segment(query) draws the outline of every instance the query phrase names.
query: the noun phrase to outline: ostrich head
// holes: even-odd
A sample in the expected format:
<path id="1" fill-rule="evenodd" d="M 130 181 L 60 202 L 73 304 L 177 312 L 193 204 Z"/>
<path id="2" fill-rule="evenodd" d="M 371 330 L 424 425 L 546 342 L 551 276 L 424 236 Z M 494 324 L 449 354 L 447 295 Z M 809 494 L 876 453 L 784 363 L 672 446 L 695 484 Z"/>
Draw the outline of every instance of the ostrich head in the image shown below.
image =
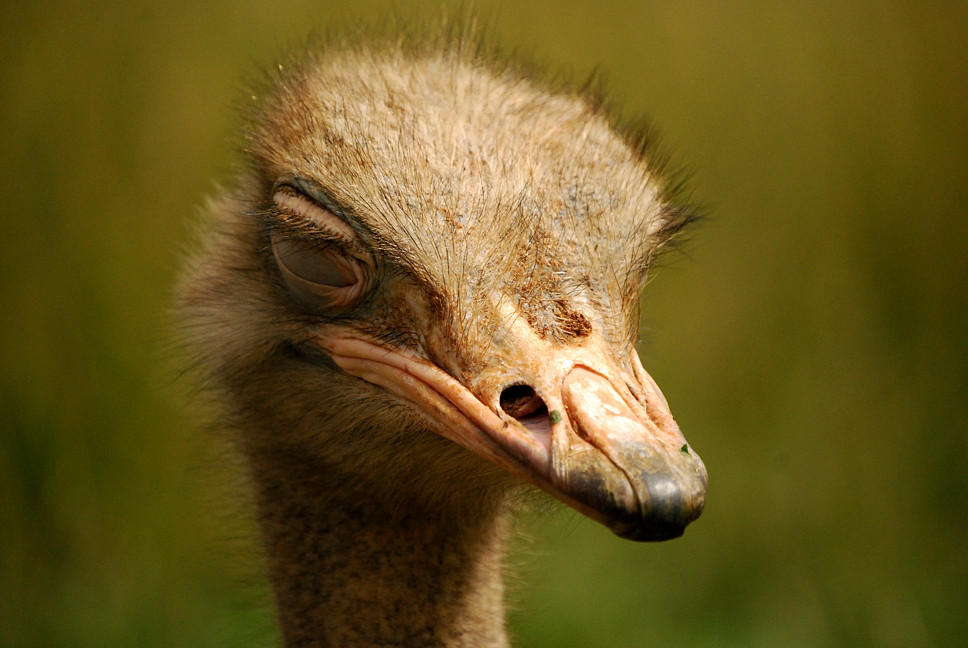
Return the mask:
<path id="1" fill-rule="evenodd" d="M 276 471 L 364 507 L 393 511 L 476 509 L 500 500 L 523 482 L 536 486 L 627 538 L 654 541 L 678 536 L 704 507 L 706 476 L 704 465 L 686 444 L 662 394 L 637 357 L 638 301 L 651 261 L 689 217 L 666 200 L 663 182 L 639 147 L 618 135 L 597 105 L 574 93 L 549 91 L 508 70 L 493 71 L 467 53 L 412 52 L 391 48 L 323 53 L 279 74 L 275 89 L 256 102 L 245 149 L 248 164 L 239 181 L 211 204 L 215 226 L 183 289 L 183 302 L 201 363 L 225 398 L 241 447 L 256 471 Z"/>

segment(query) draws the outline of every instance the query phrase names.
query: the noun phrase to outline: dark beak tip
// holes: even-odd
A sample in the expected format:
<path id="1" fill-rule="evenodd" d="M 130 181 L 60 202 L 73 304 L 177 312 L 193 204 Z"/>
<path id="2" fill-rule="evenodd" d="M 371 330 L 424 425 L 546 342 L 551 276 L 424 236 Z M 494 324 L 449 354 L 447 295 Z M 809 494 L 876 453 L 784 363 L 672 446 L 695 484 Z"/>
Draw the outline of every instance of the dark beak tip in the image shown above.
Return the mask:
<path id="1" fill-rule="evenodd" d="M 685 484 L 679 484 L 661 478 L 651 482 L 650 495 L 652 499 L 648 508 L 637 516 L 624 517 L 610 526 L 611 530 L 620 537 L 639 542 L 654 542 L 674 539 L 683 535 L 686 527 L 700 516 L 705 506 L 705 480 Z M 663 484 L 664 488 L 656 488 L 659 483 Z"/>
<path id="2" fill-rule="evenodd" d="M 626 521 L 610 527 L 612 531 L 620 537 L 637 542 L 656 542 L 670 540 L 681 537 L 689 524 L 699 517 L 703 508 L 701 504 L 698 508 L 686 511 L 680 511 L 678 515 L 657 516 L 653 515 L 637 521 Z"/>
<path id="3" fill-rule="evenodd" d="M 615 534 L 622 538 L 638 542 L 657 542 L 675 539 L 682 536 L 685 530 L 685 526 L 667 526 L 642 525 L 624 529 L 612 529 Z"/>

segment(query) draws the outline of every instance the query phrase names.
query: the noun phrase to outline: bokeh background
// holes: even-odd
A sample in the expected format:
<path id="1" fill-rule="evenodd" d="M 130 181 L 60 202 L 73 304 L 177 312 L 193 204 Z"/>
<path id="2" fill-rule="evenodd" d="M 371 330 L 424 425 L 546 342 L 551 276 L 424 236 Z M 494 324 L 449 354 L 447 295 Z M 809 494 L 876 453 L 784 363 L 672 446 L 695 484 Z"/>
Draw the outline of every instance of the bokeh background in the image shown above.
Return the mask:
<path id="1" fill-rule="evenodd" d="M 601 69 L 628 115 L 650 115 L 676 159 L 692 171 L 691 187 L 711 216 L 678 257 L 666 259 L 644 301 L 645 360 L 712 476 L 706 513 L 681 540 L 653 546 L 628 543 L 569 512 L 524 519 L 512 562 L 517 569 L 511 626 L 518 646 L 968 646 L 968 4 L 960 2 L 580 2 L 568 0 L 498 3 L 480 0 L 476 7 L 498 41 L 581 78 Z M 209 448 L 201 415 L 171 353 L 170 292 L 204 196 L 232 173 L 234 111 L 242 80 L 314 31 L 379 19 L 396 8 L 405 15 L 438 14 L 443 3 L 239 2 L 85 2 L 48 0 L 0 8 L 0 646 L 257 646 L 278 642 L 257 563 L 223 454 Z"/>

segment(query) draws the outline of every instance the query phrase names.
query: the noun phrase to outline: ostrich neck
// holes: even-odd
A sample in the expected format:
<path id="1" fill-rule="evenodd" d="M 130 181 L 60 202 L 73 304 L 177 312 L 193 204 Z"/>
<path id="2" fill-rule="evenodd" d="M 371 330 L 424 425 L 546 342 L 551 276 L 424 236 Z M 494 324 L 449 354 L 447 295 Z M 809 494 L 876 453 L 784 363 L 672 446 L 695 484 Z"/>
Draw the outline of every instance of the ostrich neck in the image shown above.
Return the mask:
<path id="1" fill-rule="evenodd" d="M 351 475 L 324 477 L 318 472 L 300 477 L 291 466 L 267 466 L 261 461 L 254 468 L 260 516 L 268 557 L 269 574 L 274 589 L 286 645 L 303 647 L 422 646 L 507 646 L 504 619 L 502 569 L 505 520 L 499 503 L 481 510 L 480 502 L 472 503 L 473 515 L 464 510 L 400 510 L 400 505 L 377 499 L 344 494 Z"/>

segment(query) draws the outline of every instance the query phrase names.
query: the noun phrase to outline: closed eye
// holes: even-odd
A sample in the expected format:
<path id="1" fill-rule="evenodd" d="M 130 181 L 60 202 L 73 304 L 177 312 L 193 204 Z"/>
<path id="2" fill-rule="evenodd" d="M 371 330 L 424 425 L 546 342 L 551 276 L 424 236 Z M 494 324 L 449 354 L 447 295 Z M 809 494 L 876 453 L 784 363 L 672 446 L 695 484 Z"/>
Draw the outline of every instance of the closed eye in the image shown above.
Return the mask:
<path id="1" fill-rule="evenodd" d="M 314 309 L 332 313 L 355 304 L 363 294 L 367 283 L 367 269 L 363 262 L 338 247 L 333 241 L 342 239 L 350 242 L 356 239 L 355 233 L 348 224 L 330 211 L 288 186 L 281 186 L 273 196 L 273 201 L 281 213 L 309 221 L 328 235 L 329 246 L 289 235 L 283 230 L 273 230 L 271 237 L 273 257 L 287 287 L 292 295 Z"/>

